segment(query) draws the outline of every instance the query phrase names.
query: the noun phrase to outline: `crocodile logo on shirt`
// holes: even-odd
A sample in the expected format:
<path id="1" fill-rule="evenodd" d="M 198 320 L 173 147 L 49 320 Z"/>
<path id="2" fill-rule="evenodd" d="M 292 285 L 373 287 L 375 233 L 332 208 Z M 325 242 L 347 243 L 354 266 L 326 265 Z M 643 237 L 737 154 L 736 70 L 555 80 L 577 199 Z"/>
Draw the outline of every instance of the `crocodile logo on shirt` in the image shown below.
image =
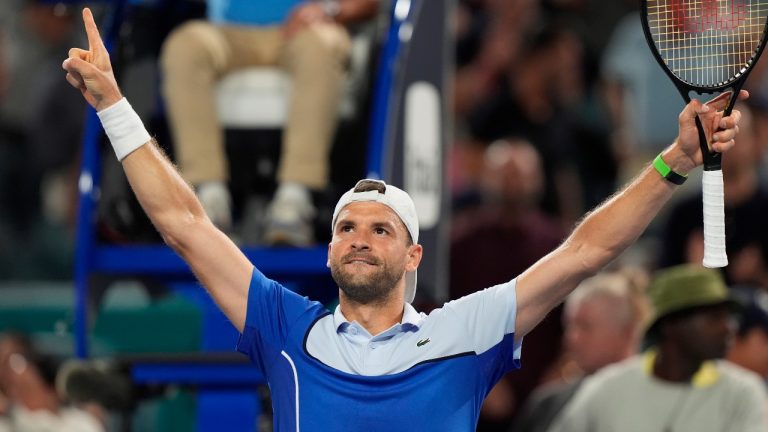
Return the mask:
<path id="1" fill-rule="evenodd" d="M 416 343 L 417 347 L 421 347 L 424 345 L 425 345 L 430 342 L 430 339 L 428 338 L 420 340 Z"/>

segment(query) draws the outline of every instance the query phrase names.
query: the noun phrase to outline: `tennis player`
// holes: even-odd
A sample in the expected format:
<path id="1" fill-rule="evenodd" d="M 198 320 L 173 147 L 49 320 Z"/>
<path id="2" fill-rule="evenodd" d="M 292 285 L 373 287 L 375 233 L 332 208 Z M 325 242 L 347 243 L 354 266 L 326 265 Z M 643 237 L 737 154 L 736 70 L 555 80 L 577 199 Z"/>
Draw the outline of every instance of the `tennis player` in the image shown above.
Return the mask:
<path id="1" fill-rule="evenodd" d="M 334 211 L 328 265 L 339 288 L 340 306 L 331 314 L 323 306 L 293 293 L 255 269 L 233 242 L 210 222 L 189 186 L 158 148 L 118 88 L 107 53 L 89 9 L 82 11 L 89 43 L 88 50 L 72 48 L 63 64 L 67 79 L 96 110 L 139 201 L 168 245 L 182 256 L 241 335 L 237 349 L 248 355 L 267 377 L 272 393 L 275 431 L 473 431 L 485 396 L 502 374 L 519 367 L 522 338 L 584 278 L 593 275 L 631 244 L 673 193 L 680 178 L 702 163 L 694 119 L 700 115 L 715 150 L 724 152 L 733 146 L 740 115 L 737 111 L 725 118 L 719 113 L 726 101 L 717 99 L 708 104 L 690 102 L 679 117 L 679 138 L 630 184 L 587 216 L 561 246 L 511 281 L 448 303 L 428 315 L 417 313 L 410 304 L 416 288 L 416 273 L 423 251 L 418 243 L 419 227 L 414 204 L 406 192 L 377 180 L 364 180 L 341 197 Z"/>

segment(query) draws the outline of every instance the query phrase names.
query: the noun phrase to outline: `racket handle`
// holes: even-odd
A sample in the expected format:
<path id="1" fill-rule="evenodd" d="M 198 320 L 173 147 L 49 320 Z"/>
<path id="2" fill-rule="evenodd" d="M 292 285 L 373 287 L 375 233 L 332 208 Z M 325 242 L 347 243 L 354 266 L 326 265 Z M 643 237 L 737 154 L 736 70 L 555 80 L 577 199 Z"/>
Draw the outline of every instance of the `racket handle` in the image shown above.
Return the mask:
<path id="1" fill-rule="evenodd" d="M 705 171 L 703 173 L 703 211 L 704 233 L 704 254 L 703 263 L 704 267 L 713 268 L 724 267 L 728 265 L 728 259 L 726 254 L 725 239 L 724 204 L 724 195 L 722 170 Z"/>

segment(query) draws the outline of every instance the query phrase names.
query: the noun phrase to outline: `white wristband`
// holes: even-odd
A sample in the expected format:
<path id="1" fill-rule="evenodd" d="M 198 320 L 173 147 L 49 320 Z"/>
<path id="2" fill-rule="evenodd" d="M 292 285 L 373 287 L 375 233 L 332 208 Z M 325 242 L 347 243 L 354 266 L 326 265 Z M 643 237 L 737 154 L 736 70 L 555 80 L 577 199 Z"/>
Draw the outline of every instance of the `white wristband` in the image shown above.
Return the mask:
<path id="1" fill-rule="evenodd" d="M 134 151 L 151 140 L 151 137 L 145 128 L 140 118 L 132 108 L 125 97 L 120 100 L 120 101 L 97 113 L 101 121 L 103 127 L 112 145 L 118 160 L 121 161 L 127 156 Z"/>

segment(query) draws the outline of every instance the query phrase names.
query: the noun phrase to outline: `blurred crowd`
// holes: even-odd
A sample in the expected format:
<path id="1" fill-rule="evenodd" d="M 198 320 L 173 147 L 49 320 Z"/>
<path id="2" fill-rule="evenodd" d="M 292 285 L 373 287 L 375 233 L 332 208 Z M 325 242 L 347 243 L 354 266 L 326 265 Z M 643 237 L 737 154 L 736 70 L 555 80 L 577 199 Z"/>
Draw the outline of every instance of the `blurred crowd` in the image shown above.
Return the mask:
<path id="1" fill-rule="evenodd" d="M 456 44 L 452 94 L 453 136 L 447 159 L 451 205 L 450 291 L 452 299 L 509 280 L 555 248 L 580 218 L 638 172 L 675 138 L 682 99 L 651 55 L 642 32 L 636 0 L 459 0 L 452 21 Z M 703 254 L 700 180 L 693 175 L 643 238 L 605 273 L 587 281 L 526 338 L 522 370 L 508 375 L 491 391 L 481 414 L 480 431 L 611 430 L 613 418 L 597 409 L 617 393 L 602 395 L 611 385 L 667 405 L 659 425 L 698 431 L 693 409 L 711 394 L 766 408 L 765 385 L 754 388 L 754 382 L 768 379 L 768 235 L 762 223 L 768 211 L 764 157 L 768 136 L 768 76 L 758 68 L 745 86 L 753 96 L 738 108 L 744 114 L 737 147 L 724 158 L 727 239 L 730 265 L 718 273 L 695 269 Z M 0 279 L 71 279 L 77 176 L 85 110 L 80 95 L 68 88 L 59 67 L 68 47 L 84 45 L 78 12 L 72 5 L 31 0 L 3 0 L 0 11 Z M 312 234 L 312 218 L 322 219 L 323 200 L 335 194 L 330 145 L 337 145 L 328 112 L 338 103 L 338 94 L 317 94 L 314 108 L 296 108 L 294 123 L 323 114 L 308 158 L 288 128 L 281 142 L 288 161 L 268 171 L 273 181 L 263 215 L 267 242 L 300 246 L 324 239 Z M 140 80 L 126 80 L 129 94 L 150 86 L 146 112 L 164 104 L 172 119 L 169 133 L 158 127 L 171 155 L 178 154 L 182 137 L 177 123 L 196 124 L 198 101 L 210 96 L 188 95 L 185 89 L 247 63 L 240 57 L 224 61 L 199 47 L 180 46 L 179 32 L 189 33 L 182 41 L 205 44 L 222 37 L 201 21 L 180 28 L 178 12 L 128 46 L 155 60 L 155 69 L 194 80 L 175 89 Z M 12 409 L 60 412 L 62 417 L 94 415 L 86 408 L 64 413 L 44 369 L 24 360 L 32 349 L 15 335 L 0 344 L 0 432 Z M 313 70 L 306 88 L 337 86 L 349 49 L 348 36 L 340 26 L 326 26 L 327 33 L 283 46 L 250 63 L 279 64 L 287 70 Z M 214 171 L 189 179 L 217 224 L 237 236 L 240 220 L 237 175 L 225 172 L 239 161 L 217 143 L 200 155 L 186 147 L 180 168 L 217 161 Z M 134 202 L 102 208 L 103 225 L 98 233 L 108 239 L 148 238 L 126 213 L 137 210 Z M 715 359 L 727 357 L 730 363 L 711 366 L 723 383 L 669 389 L 641 376 L 674 383 L 691 382 Z M 30 405 L 14 384 L 21 372 L 41 375 L 31 381 L 46 404 Z M 323 10 L 285 16 L 295 30 L 339 11 Z M 372 19 L 377 3 L 361 1 L 367 5 L 348 17 L 350 22 Z M 727 418 L 746 417 L 748 412 L 729 412 L 729 404 L 709 402 L 714 413 Z M 307 53 L 323 53 L 313 66 L 294 64 Z M 194 18 L 200 2 L 174 1 Z M 224 137 L 220 124 L 203 125 L 216 140 Z M 123 48 L 118 58 L 142 60 L 142 55 Z M 684 299 L 669 298 L 676 289 L 687 293 Z M 104 195 L 127 196 L 123 191 L 104 191 Z M 606 427 L 577 429 L 580 424 Z M 599 372 L 613 363 L 610 374 Z"/>
<path id="2" fill-rule="evenodd" d="M 7 0 L 0 7 L 0 210 L 0 277 L 33 278 L 37 277 L 64 278 L 71 275 L 73 249 L 71 231 L 74 223 L 76 196 L 75 186 L 78 172 L 78 156 L 85 112 L 81 101 L 61 82 L 59 70 L 62 56 L 73 43 L 82 44 L 83 36 L 75 26 L 76 22 L 70 7 L 25 0 Z"/>
<path id="3" fill-rule="evenodd" d="M 454 111 L 455 135 L 449 161 L 453 202 L 450 282 L 454 298 L 515 277 L 560 242 L 579 218 L 635 175 L 675 138 L 682 98 L 650 53 L 639 21 L 638 2 L 573 0 L 526 1 L 460 0 L 455 22 L 457 38 Z M 644 385 L 642 392 L 621 380 L 626 391 L 639 392 L 643 400 L 656 397 L 661 405 L 651 406 L 616 393 L 579 390 L 585 377 L 610 364 L 644 362 L 634 355 L 660 344 L 647 338 L 648 323 L 659 308 L 650 289 L 667 267 L 684 272 L 678 265 L 700 265 L 703 254 L 701 181 L 693 175 L 640 241 L 613 264 L 606 274 L 587 281 L 526 338 L 523 373 L 510 373 L 492 390 L 484 406 L 478 430 L 540 431 L 621 430 L 634 415 L 648 425 L 648 414 L 675 423 L 650 426 L 648 430 L 698 430 L 703 417 L 684 412 L 674 419 L 664 418 L 670 405 L 677 411 L 689 407 L 661 390 Z M 746 85 L 753 98 L 737 108 L 745 115 L 736 150 L 724 158 L 727 240 L 730 263 L 721 276 L 742 298 L 758 296 L 763 324 L 743 318 L 734 335 L 712 337 L 723 346 L 705 355 L 697 353 L 696 369 L 707 360 L 724 356 L 766 378 L 765 370 L 768 336 L 764 295 L 768 290 L 768 232 L 759 224 L 766 213 L 764 162 L 766 115 L 764 73 L 759 67 Z M 692 299 L 682 310 L 695 315 L 702 304 L 719 303 Z M 613 423 L 606 405 L 612 397 L 623 423 Z M 748 355 L 738 354 L 744 344 L 743 334 L 756 332 Z M 762 430 L 763 426 L 733 424 L 713 430 Z M 663 362 L 651 375 L 674 383 L 687 380 L 665 376 Z M 747 391 L 758 408 L 766 406 L 764 392 Z M 722 418 L 734 415 L 725 405 L 713 408 Z M 609 387 L 602 375 L 591 386 Z M 681 290 L 688 280 L 683 276 L 673 287 Z M 635 404 L 641 406 L 634 413 L 621 408 Z M 692 338 L 690 329 L 681 338 Z"/>

